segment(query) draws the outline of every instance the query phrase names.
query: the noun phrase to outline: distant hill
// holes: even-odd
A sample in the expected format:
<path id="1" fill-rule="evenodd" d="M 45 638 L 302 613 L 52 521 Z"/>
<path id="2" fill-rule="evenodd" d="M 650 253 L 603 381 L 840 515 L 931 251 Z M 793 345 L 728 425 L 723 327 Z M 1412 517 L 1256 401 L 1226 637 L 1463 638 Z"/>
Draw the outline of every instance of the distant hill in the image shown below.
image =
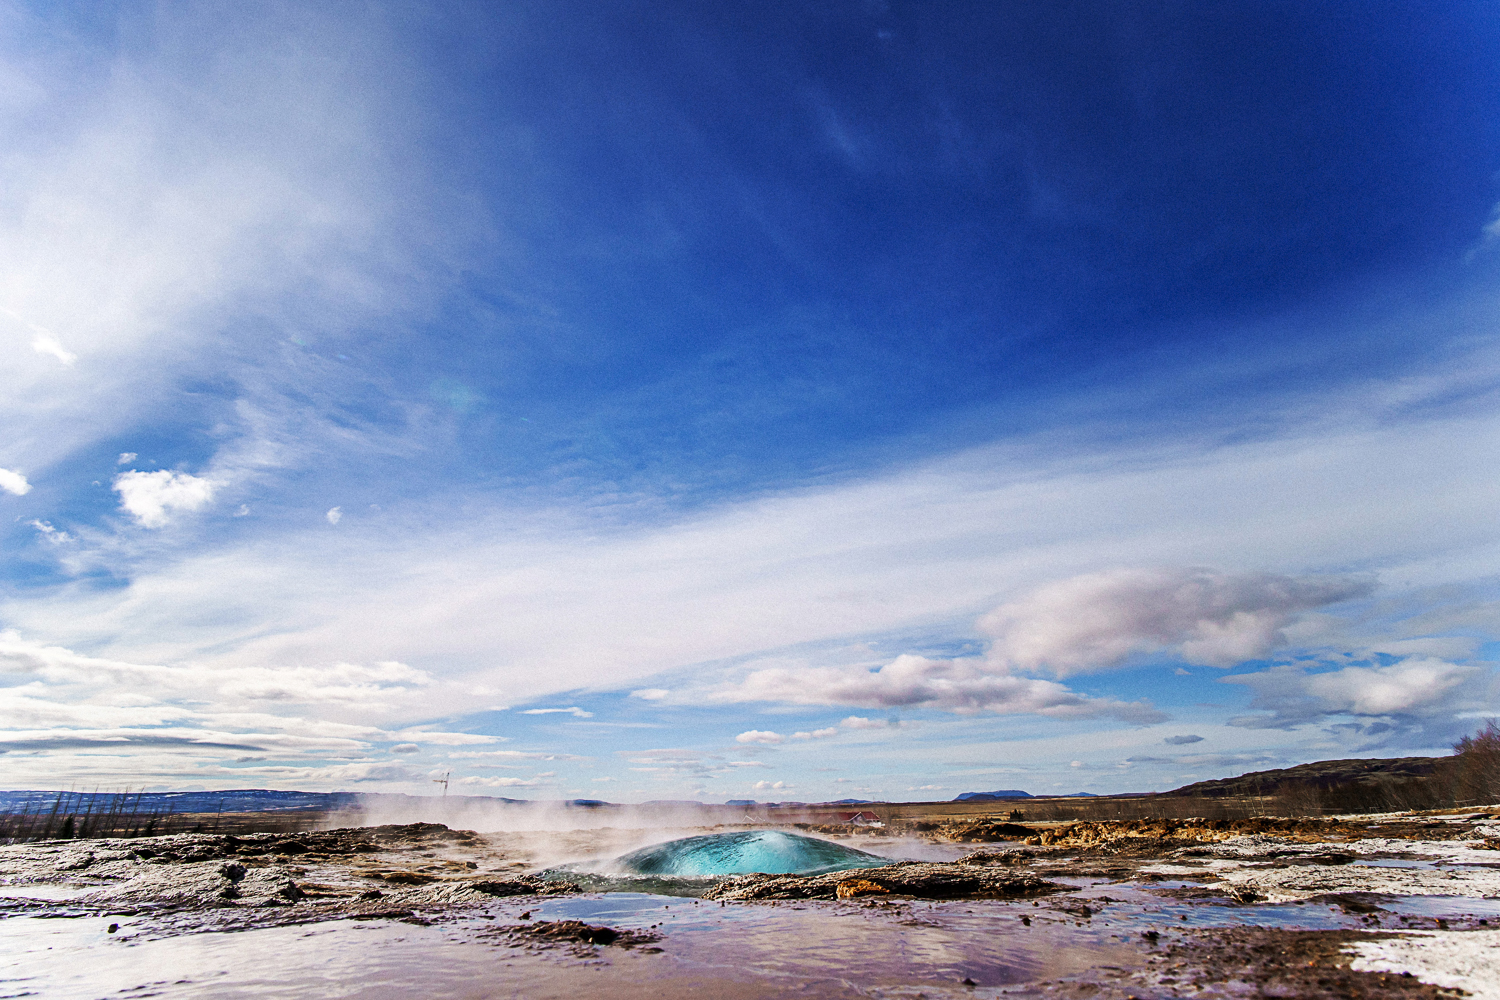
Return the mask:
<path id="1" fill-rule="evenodd" d="M 332 812 L 422 801 L 418 798 L 395 793 L 308 792 L 259 789 L 176 792 L 93 792 L 26 790 L 0 790 L 0 812 L 12 813 L 50 809 L 56 803 L 61 810 L 106 809 L 114 803 L 126 812 L 178 814 L 292 812 Z M 499 802 L 518 805 L 531 804 L 523 800 L 482 796 L 455 796 L 448 796 L 450 802 L 471 801 Z"/>
<path id="2" fill-rule="evenodd" d="M 1030 793 L 1020 790 L 998 790 L 989 792 L 966 792 L 957 796 L 953 801 L 967 802 L 978 801 L 993 801 L 1013 799 L 1028 799 L 1033 797 Z"/>
<path id="3" fill-rule="evenodd" d="M 1446 758 L 1424 757 L 1390 759 L 1350 759 L 1313 762 L 1288 768 L 1251 772 L 1237 777 L 1196 782 L 1161 794 L 1169 796 L 1196 797 L 1263 796 L 1281 794 L 1296 788 L 1324 791 L 1363 786 L 1370 789 L 1396 785 L 1432 777 Z"/>
<path id="4" fill-rule="evenodd" d="M 872 804 L 875 800 L 871 800 L 848 798 L 837 800 L 825 803 L 829 805 L 842 805 L 865 804 Z"/>

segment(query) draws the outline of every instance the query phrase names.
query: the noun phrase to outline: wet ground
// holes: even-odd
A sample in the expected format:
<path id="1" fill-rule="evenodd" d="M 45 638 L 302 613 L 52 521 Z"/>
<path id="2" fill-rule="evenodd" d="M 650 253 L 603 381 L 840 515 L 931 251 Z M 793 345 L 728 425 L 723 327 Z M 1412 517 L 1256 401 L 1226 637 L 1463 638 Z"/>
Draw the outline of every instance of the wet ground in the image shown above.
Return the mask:
<path id="1" fill-rule="evenodd" d="M 557 865 L 614 858 L 653 838 L 638 831 L 468 835 L 438 828 L 405 827 L 276 838 L 180 837 L 0 847 L 0 996 L 103 997 L 653 997 L 1186 996 L 1500 996 L 1500 853 L 1484 846 L 1500 831 L 1487 818 L 1449 817 L 1430 829 L 1403 819 L 1296 832 L 1097 837 L 1098 829 L 1045 844 L 861 837 L 840 840 L 858 850 L 1021 876 L 1048 886 L 1006 898 L 923 899 L 899 892 L 761 902 L 704 899 L 660 892 L 577 890 Z"/>

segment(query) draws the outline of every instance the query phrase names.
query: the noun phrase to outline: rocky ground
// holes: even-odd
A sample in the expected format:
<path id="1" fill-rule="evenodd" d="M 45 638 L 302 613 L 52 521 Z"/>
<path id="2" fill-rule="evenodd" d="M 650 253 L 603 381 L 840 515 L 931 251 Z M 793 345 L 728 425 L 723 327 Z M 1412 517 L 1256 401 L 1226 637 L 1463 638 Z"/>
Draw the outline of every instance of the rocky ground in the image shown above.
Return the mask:
<path id="1" fill-rule="evenodd" d="M 283 835 L 275 834 L 226 835 L 192 834 L 122 840 L 56 841 L 0 847 L 0 886 L 67 886 L 77 891 L 66 900 L 71 908 L 127 915 L 145 912 L 199 916 L 216 927 L 237 923 L 255 926 L 346 918 L 409 917 L 506 896 L 563 894 L 577 891 L 576 885 L 525 873 L 526 864 L 497 859 L 483 836 L 436 824 L 411 824 Z M 9 909 L 37 908 L 36 901 L 11 899 Z"/>
<path id="2" fill-rule="evenodd" d="M 1358 817 L 1333 820 L 1143 821 L 1035 825 L 985 819 L 923 832 L 933 842 L 987 845 L 949 862 L 914 862 L 813 876 L 755 875 L 725 877 L 704 898 L 725 903 L 824 899 L 874 905 L 929 899 L 1040 899 L 1049 912 L 1084 922 L 1111 899 L 1096 892 L 1100 884 L 1121 884 L 1171 900 L 1243 907 L 1249 923 L 1258 904 L 1323 904 L 1367 922 L 1366 930 L 1303 931 L 1251 926 L 1189 930 L 1140 937 L 1140 962 L 1081 979 L 1036 986 L 1041 994 L 1092 996 L 1239 996 L 1500 997 L 1500 917 L 1452 927 L 1442 920 L 1406 920 L 1393 927 L 1391 899 L 1434 896 L 1500 900 L 1500 822 L 1487 812 L 1463 815 Z M 159 933 L 241 929 L 348 918 L 423 921 L 506 897 L 559 896 L 580 891 L 499 835 L 481 835 L 432 823 L 294 834 L 184 835 L 124 840 L 55 841 L 0 847 L 0 885 L 14 894 L 0 901 L 0 916 L 62 908 L 94 915 L 156 913 Z M 518 949 L 656 949 L 657 934 L 560 920 L 511 924 L 489 931 L 499 943 Z M 56 889 L 46 900 L 16 898 L 17 886 Z M 1079 895 L 1086 879 L 1096 895 Z"/>

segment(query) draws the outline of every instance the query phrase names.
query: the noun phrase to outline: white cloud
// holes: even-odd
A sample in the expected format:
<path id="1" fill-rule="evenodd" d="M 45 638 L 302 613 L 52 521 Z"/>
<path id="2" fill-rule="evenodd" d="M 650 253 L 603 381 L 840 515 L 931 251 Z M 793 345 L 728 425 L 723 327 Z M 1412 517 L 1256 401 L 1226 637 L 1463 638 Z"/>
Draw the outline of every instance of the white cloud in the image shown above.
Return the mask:
<path id="1" fill-rule="evenodd" d="M 170 520 L 169 512 L 191 512 L 200 509 L 211 501 L 216 488 L 214 481 L 186 473 L 164 470 L 153 472 L 132 471 L 120 473 L 114 480 L 113 488 L 121 496 L 121 509 L 131 514 L 145 528 L 161 528 Z"/>
<path id="2" fill-rule="evenodd" d="M 1134 722 L 1156 722 L 1164 717 L 1147 703 L 1088 697 L 1072 691 L 1056 682 L 995 672 L 979 657 L 940 661 L 906 653 L 872 671 L 863 667 L 779 667 L 752 671 L 741 681 L 720 686 L 707 695 L 712 702 L 727 703 L 751 701 L 889 708 L 906 706 L 932 708 L 966 714 L 986 711 L 1007 714 L 1034 714 L 1064 718 L 1111 716 Z"/>
<path id="3" fill-rule="evenodd" d="M 644 700 L 651 701 L 658 701 L 665 700 L 671 697 L 672 691 L 660 688 L 648 688 L 631 691 L 630 696 Z"/>
<path id="4" fill-rule="evenodd" d="M 866 730 L 895 728 L 899 725 L 895 720 L 873 719 L 856 716 L 848 716 L 838 724 L 843 728 L 857 730 Z"/>
<path id="5" fill-rule="evenodd" d="M 453 783 L 466 786 L 476 786 L 494 788 L 533 788 L 548 784 L 541 777 L 525 778 L 502 776 L 467 776 L 457 780 Z"/>
<path id="6" fill-rule="evenodd" d="M 792 734 L 792 738 L 796 739 L 807 740 L 823 739 L 837 735 L 840 730 L 836 727 L 831 727 L 808 731 L 800 731 Z"/>
<path id="7" fill-rule="evenodd" d="M 594 714 L 576 706 L 560 708 L 541 708 L 524 710 L 517 714 L 530 715 L 561 714 L 569 714 L 579 718 L 592 718 Z"/>
<path id="8" fill-rule="evenodd" d="M 53 357 L 65 366 L 72 366 L 77 360 L 77 355 L 67 350 L 55 336 L 43 333 L 38 335 L 30 345 L 35 352 Z"/>
<path id="9" fill-rule="evenodd" d="M 134 462 L 137 458 L 138 454 L 134 452 L 121 452 L 116 461 L 116 464 L 123 465 Z"/>
<path id="10" fill-rule="evenodd" d="M 0 416 L 6 445 L 38 473 L 162 410 L 184 379 L 224 379 L 263 413 L 295 408 L 297 425 L 270 428 L 211 416 L 212 435 L 232 452 L 253 436 L 286 454 L 319 436 L 321 414 L 292 379 L 327 383 L 326 367 L 285 363 L 285 339 L 266 332 L 313 329 L 331 341 L 373 315 L 391 316 L 424 306 L 443 295 L 448 267 L 483 239 L 487 224 L 461 183 L 431 184 L 434 155 L 416 132 L 422 77 L 384 13 L 251 2 L 212 13 L 189 7 L 122 10 L 109 33 L 71 32 L 53 18 L 6 3 L 0 45 L 0 80 L 23 76 L 34 99 L 23 111 L 8 106 L 0 143 L 7 181 L 0 199 L 0 346 L 7 361 Z"/>
<path id="11" fill-rule="evenodd" d="M 82 780 L 248 780 L 221 769 L 221 763 L 250 753 L 283 761 L 252 773 L 270 777 L 337 784 L 338 780 L 396 782 L 406 780 L 393 771 L 330 770 L 321 763 L 310 769 L 306 762 L 371 755 L 379 743 L 396 742 L 398 754 L 423 744 L 454 745 L 495 743 L 496 737 L 414 729 L 390 732 L 368 723 L 341 721 L 340 717 L 415 710 L 412 696 L 432 682 L 425 673 L 396 662 L 274 668 L 146 664 L 86 656 L 64 648 L 29 642 L 9 630 L 0 634 L 0 720 L 0 753 L 7 753 L 7 768 L 20 780 L 57 782 L 66 774 Z"/>
<path id="12" fill-rule="evenodd" d="M 515 759 L 522 760 L 541 760 L 545 761 L 564 760 L 573 761 L 590 759 L 586 757 L 564 753 L 515 751 L 507 750 L 491 750 L 489 751 L 474 751 L 452 752 L 447 755 L 450 759 L 463 760 Z"/>
<path id="13" fill-rule="evenodd" d="M 750 730 L 742 733 L 735 737 L 736 742 L 743 744 L 754 744 L 775 745 L 784 742 L 783 736 L 773 731 Z"/>
<path id="14" fill-rule="evenodd" d="M 330 525 L 337 525 L 342 518 L 342 511 L 340 506 L 336 506 L 331 508 L 326 512 L 325 517 Z"/>
<path id="15" fill-rule="evenodd" d="M 602 529 L 583 512 L 533 514 L 466 497 L 446 518 L 442 501 L 352 520 L 348 530 L 233 535 L 234 541 L 170 552 L 144 565 L 99 562 L 130 582 L 123 587 L 6 595 L 0 614 L 29 633 L 115 657 L 218 664 L 404 660 L 432 665 L 455 684 L 429 687 L 424 719 L 475 710 L 474 689 L 487 687 L 486 704 L 523 704 L 587 686 L 661 692 L 673 684 L 645 677 L 712 661 L 884 632 L 958 630 L 986 607 L 1030 608 L 1050 582 L 1142 563 L 1217 564 L 1226 578 L 1246 576 L 1238 567 L 1266 566 L 1295 581 L 1319 566 L 1375 571 L 1401 588 L 1485 578 L 1500 557 L 1484 470 L 1500 460 L 1500 419 L 1456 418 L 1193 450 L 1076 455 L 995 447 L 865 481 L 723 505 L 670 523 L 644 516 Z M 933 660 L 904 699 L 878 662 L 808 676 L 801 703 L 809 691 L 856 710 L 919 704 L 943 709 L 1109 713 L 1112 706 L 1023 677 L 1005 664 Z M 1226 634 L 1244 648 L 1264 642 L 1281 613 L 1273 606 L 1248 610 L 1249 622 L 1201 616 L 1165 639 L 1224 652 Z M 1099 653 L 1163 641 L 1126 623 L 1100 639 L 1093 634 L 1044 633 L 1046 650 L 1097 663 Z"/>
<path id="16" fill-rule="evenodd" d="M 1386 666 L 1348 666 L 1330 671 L 1312 672 L 1301 664 L 1281 665 L 1262 671 L 1223 678 L 1224 682 L 1245 685 L 1256 694 L 1251 707 L 1270 714 L 1232 719 L 1233 724 L 1245 726 L 1290 726 L 1322 720 L 1329 716 L 1433 718 L 1458 715 L 1465 709 L 1482 709 L 1492 704 L 1493 694 L 1484 681 L 1493 679 L 1484 667 L 1456 664 L 1433 658 L 1409 658 Z"/>
<path id="17" fill-rule="evenodd" d="M 19 496 L 28 493 L 32 488 L 25 476 L 18 472 L 0 467 L 0 490 Z"/>
<path id="18" fill-rule="evenodd" d="M 34 519 L 28 523 L 39 532 L 43 539 L 52 544 L 62 545 L 75 540 L 70 534 L 55 527 L 49 522 Z"/>
<path id="19" fill-rule="evenodd" d="M 1118 666 L 1135 655 L 1170 650 L 1192 663 L 1226 667 L 1267 655 L 1287 641 L 1282 631 L 1298 614 L 1371 593 L 1371 583 L 1340 578 L 1295 578 L 1265 573 L 1228 573 L 1202 568 L 1123 569 L 1081 575 L 1043 586 L 1031 594 L 1001 606 L 980 620 L 980 630 L 994 639 L 989 656 L 994 661 L 1027 670 L 1045 669 L 1060 677 Z"/>
<path id="20" fill-rule="evenodd" d="M 773 782 L 765 780 L 761 780 L 756 782 L 751 786 L 753 790 L 759 791 L 772 790 L 791 790 L 793 786 L 788 785 L 785 781 L 777 781 Z"/>

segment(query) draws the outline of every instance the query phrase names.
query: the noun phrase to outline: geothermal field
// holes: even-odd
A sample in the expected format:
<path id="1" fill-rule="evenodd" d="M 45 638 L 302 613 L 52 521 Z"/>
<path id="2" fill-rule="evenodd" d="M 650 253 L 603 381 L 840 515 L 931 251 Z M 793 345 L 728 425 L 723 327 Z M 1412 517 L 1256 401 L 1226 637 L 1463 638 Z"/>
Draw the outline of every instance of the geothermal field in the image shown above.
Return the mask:
<path id="1" fill-rule="evenodd" d="M 1467 808 L 1301 817 L 1258 816 L 1032 819 L 1066 803 L 954 803 L 802 807 L 776 823 L 774 808 L 558 806 L 427 800 L 453 822 L 358 823 L 355 813 L 266 814 L 262 833 L 242 814 L 214 829 L 146 836 L 32 840 L 0 848 L 0 967 L 6 996 L 95 997 L 653 997 L 1320 997 L 1500 997 L 1500 810 Z M 1070 804 L 1100 814 L 1126 809 L 1129 799 Z"/>

